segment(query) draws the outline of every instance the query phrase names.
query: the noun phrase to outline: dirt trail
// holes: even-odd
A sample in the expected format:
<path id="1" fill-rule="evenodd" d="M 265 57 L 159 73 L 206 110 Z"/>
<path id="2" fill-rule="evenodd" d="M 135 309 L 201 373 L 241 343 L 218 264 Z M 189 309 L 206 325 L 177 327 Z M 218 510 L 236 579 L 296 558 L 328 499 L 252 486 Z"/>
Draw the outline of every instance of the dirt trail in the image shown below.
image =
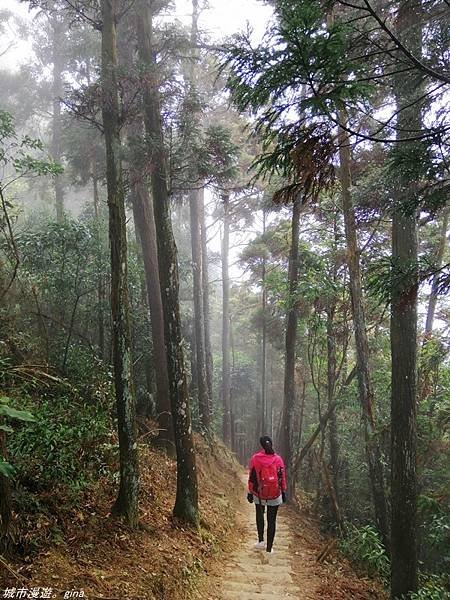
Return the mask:
<path id="1" fill-rule="evenodd" d="M 300 591 L 293 581 L 292 559 L 290 546 L 293 540 L 287 519 L 283 512 L 283 508 L 280 508 L 277 523 L 277 530 L 273 553 L 269 554 L 264 550 L 254 550 L 254 544 L 257 540 L 256 536 L 254 508 L 250 503 L 245 511 L 248 523 L 242 545 L 230 559 L 219 584 L 220 593 L 219 597 L 224 600 L 248 600 L 256 598 L 260 600 L 275 600 L 281 598 L 299 598 Z"/>
<path id="2" fill-rule="evenodd" d="M 243 501 L 240 506 L 239 521 L 241 536 L 236 535 L 236 547 L 209 585 L 209 592 L 205 597 L 209 600 L 277 600 L 281 599 L 316 600 L 350 600 L 381 599 L 385 598 L 384 594 L 375 583 L 357 575 L 348 563 L 340 557 L 330 557 L 330 563 L 321 564 L 316 561 L 316 557 L 327 541 L 319 533 L 316 525 L 311 520 L 299 515 L 285 506 L 281 506 L 278 513 L 275 541 L 272 554 L 253 548 L 257 540 L 254 505 Z"/>

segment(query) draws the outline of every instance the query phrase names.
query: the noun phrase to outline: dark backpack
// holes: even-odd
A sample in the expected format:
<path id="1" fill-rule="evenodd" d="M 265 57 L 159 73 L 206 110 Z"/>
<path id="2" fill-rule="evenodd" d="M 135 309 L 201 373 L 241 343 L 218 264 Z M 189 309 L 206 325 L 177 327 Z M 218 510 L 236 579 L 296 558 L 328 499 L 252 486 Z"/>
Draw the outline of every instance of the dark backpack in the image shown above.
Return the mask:
<path id="1" fill-rule="evenodd" d="M 258 496 L 264 500 L 270 500 L 278 498 L 280 494 L 280 488 L 277 464 L 276 458 L 270 464 L 261 468 L 258 474 Z"/>

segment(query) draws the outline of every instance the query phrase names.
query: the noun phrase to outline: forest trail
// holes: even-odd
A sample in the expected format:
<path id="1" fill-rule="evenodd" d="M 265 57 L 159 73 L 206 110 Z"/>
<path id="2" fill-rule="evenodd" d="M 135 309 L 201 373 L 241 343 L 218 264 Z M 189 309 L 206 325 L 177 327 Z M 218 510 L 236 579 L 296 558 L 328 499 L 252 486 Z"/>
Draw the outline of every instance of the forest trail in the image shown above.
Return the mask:
<path id="1" fill-rule="evenodd" d="M 248 600 L 256 598 L 260 600 L 275 600 L 281 598 L 301 598 L 308 600 L 316 598 L 308 590 L 307 579 L 301 590 L 294 580 L 295 573 L 293 567 L 294 552 L 293 548 L 294 538 L 291 528 L 291 523 L 286 513 L 286 507 L 280 507 L 278 514 L 275 540 L 272 554 L 268 554 L 264 549 L 255 549 L 254 545 L 257 540 L 255 521 L 255 510 L 253 504 L 244 502 L 239 516 L 243 530 L 242 539 L 235 553 L 231 555 L 220 577 L 215 580 L 216 594 L 209 595 L 209 600 Z M 242 483 L 246 484 L 246 475 L 242 475 Z"/>
<path id="2" fill-rule="evenodd" d="M 244 539 L 236 554 L 231 557 L 219 582 L 220 596 L 221 600 L 250 600 L 256 597 L 261 600 L 275 600 L 281 598 L 298 598 L 300 591 L 293 581 L 291 546 L 293 539 L 290 529 L 289 522 L 281 508 L 277 524 L 277 530 L 273 553 L 269 554 L 263 550 L 253 549 L 256 538 L 254 507 L 250 503 L 244 512 L 247 521 Z M 306 600 L 312 596 L 301 595 Z"/>
<path id="3" fill-rule="evenodd" d="M 316 558 L 328 541 L 319 532 L 316 523 L 305 515 L 300 515 L 287 506 L 279 507 L 275 540 L 272 555 L 253 547 L 257 540 L 254 505 L 243 500 L 239 507 L 238 524 L 241 535 L 237 535 L 235 548 L 211 582 L 208 594 L 201 597 L 210 600 L 277 600 L 282 598 L 304 600 L 384 599 L 385 595 L 376 583 L 358 576 L 347 562 L 340 557 L 330 556 L 330 563 L 318 563 Z M 242 476 L 242 481 L 246 481 L 246 476 Z"/>

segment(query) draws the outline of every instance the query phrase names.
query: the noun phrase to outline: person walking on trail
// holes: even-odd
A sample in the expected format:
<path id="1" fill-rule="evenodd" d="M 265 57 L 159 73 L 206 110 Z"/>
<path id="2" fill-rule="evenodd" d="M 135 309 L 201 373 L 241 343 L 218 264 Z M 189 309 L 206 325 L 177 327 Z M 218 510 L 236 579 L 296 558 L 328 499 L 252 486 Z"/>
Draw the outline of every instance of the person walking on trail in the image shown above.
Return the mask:
<path id="1" fill-rule="evenodd" d="M 271 553 L 276 529 L 276 519 L 279 506 L 286 502 L 286 477 L 283 459 L 274 452 L 272 440 L 269 436 L 261 436 L 260 441 L 262 450 L 254 454 L 251 459 L 249 465 L 248 493 L 247 498 L 248 502 L 255 504 L 258 541 L 254 546 L 260 550 L 265 547 L 267 552 Z M 267 541 L 264 543 L 264 530 L 265 524 L 264 513 L 267 506 Z"/>

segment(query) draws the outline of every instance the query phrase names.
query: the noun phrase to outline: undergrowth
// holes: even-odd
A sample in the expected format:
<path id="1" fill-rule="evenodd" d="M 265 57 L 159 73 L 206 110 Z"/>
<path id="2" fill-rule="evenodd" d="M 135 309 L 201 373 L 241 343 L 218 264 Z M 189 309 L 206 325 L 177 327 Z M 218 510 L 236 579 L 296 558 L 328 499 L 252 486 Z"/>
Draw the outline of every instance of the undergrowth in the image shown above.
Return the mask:
<path id="1" fill-rule="evenodd" d="M 340 549 L 350 560 L 364 570 L 368 576 L 380 578 L 385 586 L 389 587 L 390 573 L 390 561 L 376 529 L 370 525 L 361 526 L 349 525 L 345 535 L 340 541 Z M 406 600 L 445 600 L 450 599 L 450 577 L 446 575 L 438 575 L 420 574 L 420 590 L 416 593 L 409 594 Z"/>

